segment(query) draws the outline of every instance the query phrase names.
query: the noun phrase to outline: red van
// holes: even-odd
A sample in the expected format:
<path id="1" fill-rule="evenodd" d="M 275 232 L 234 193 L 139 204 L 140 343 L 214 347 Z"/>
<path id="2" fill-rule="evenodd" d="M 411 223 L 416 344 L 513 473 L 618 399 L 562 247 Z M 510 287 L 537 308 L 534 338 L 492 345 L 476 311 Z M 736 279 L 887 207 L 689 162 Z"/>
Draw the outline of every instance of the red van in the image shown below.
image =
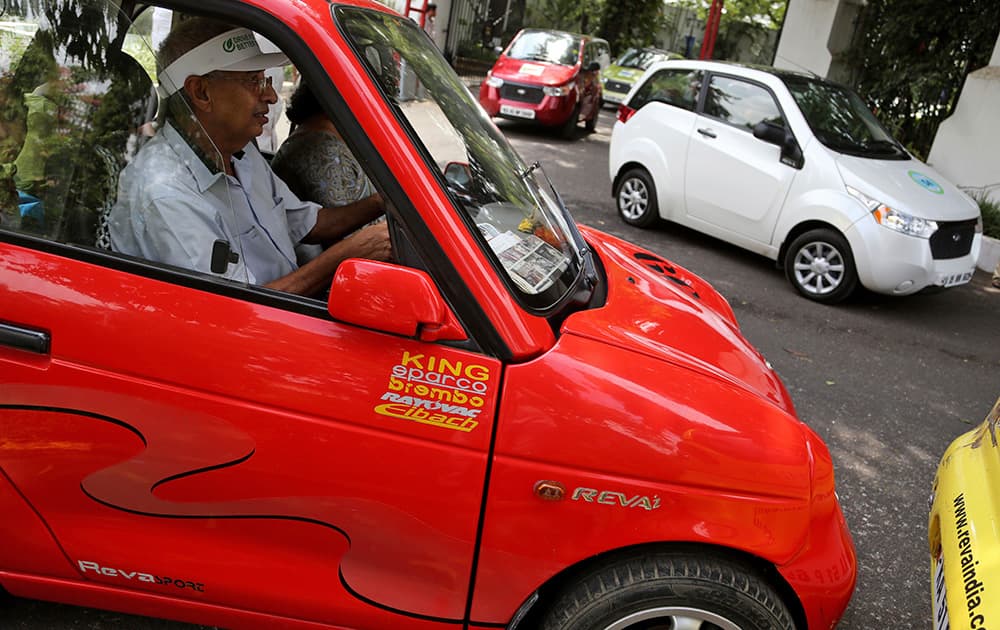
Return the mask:
<path id="1" fill-rule="evenodd" d="M 480 87 L 479 101 L 490 115 L 519 120 L 529 120 L 558 129 L 564 137 L 572 137 L 580 120 L 584 121 L 587 130 L 592 132 L 596 128 L 602 100 L 601 71 L 610 65 L 611 57 L 608 43 L 602 39 L 559 31 L 532 29 L 524 29 L 517 33 L 495 63 Z"/>
<path id="2" fill-rule="evenodd" d="M 778 375 L 744 337 L 726 300 L 698 276 L 652 252 L 576 223 L 539 166 L 525 164 L 416 24 L 368 0 L 181 0 L 151 4 L 119 0 L 42 0 L 7 5 L 0 66 L 5 155 L 44 145 L 32 158 L 48 176 L 38 188 L 12 168 L 0 171 L 0 566 L 0 587 L 14 595 L 232 628 L 506 629 L 583 630 L 668 627 L 817 629 L 834 627 L 849 602 L 857 574 L 854 548 L 835 491 L 833 460 L 821 438 L 800 420 Z M 154 8 L 174 11 L 169 24 L 187 24 L 186 14 L 215 16 L 263 35 L 289 57 L 384 200 L 393 261 L 345 260 L 321 296 L 293 295 L 259 285 L 233 262 L 259 234 L 234 234 L 210 269 L 176 266 L 118 251 L 106 241 L 108 214 L 131 164 L 163 134 L 153 77 Z M 211 82 L 212 94 L 259 95 L 272 84 L 258 80 Z M 18 107 L 41 84 L 52 109 Z M 53 129 L 39 129 L 32 116 L 52 116 Z M 203 151 L 190 168 L 206 169 Z M 39 200 L 26 209 L 21 192 Z"/>

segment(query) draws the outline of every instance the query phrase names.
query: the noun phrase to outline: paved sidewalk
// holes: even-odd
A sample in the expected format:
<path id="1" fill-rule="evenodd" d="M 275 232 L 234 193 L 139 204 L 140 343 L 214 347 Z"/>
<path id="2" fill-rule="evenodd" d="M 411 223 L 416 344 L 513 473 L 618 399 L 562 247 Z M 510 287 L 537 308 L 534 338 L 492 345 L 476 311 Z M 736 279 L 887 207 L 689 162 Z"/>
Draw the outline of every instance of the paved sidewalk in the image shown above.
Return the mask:
<path id="1" fill-rule="evenodd" d="M 474 95 L 478 96 L 478 93 L 481 82 L 485 79 L 485 75 L 475 74 L 460 74 L 459 76 L 462 81 L 470 90 Z"/>

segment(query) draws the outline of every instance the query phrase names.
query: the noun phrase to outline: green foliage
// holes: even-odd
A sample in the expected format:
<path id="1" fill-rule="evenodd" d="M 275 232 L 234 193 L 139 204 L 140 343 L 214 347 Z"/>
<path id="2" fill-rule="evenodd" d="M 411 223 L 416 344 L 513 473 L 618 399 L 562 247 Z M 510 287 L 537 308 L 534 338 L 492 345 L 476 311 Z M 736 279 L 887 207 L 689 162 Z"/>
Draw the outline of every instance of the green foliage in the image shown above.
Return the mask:
<path id="1" fill-rule="evenodd" d="M 861 15 L 860 38 L 847 60 L 853 71 L 855 87 L 866 96 L 882 122 L 918 157 L 926 158 L 940 122 L 952 113 L 967 74 L 988 64 L 1000 27 L 1000 3 L 995 0 L 964 0 L 960 2 L 940 2 L 936 0 L 869 0 Z"/>
<path id="2" fill-rule="evenodd" d="M 457 57 L 492 63 L 498 58 L 498 54 L 491 48 L 483 44 L 483 42 L 477 40 L 464 42 L 458 45 L 456 53 Z"/>
<path id="3" fill-rule="evenodd" d="M 608 40 L 613 54 L 618 54 L 630 47 L 640 47 L 652 45 L 658 32 L 664 23 L 663 0 L 540 0 L 527 9 L 527 24 L 543 28 L 550 28 L 598 36 Z"/>
<path id="4" fill-rule="evenodd" d="M 782 24 L 789 0 L 724 0 L 722 22 L 739 22 L 756 24 L 762 26 L 776 29 Z M 711 0 L 675 0 L 672 4 L 697 10 L 698 18 L 705 21 L 711 4 Z"/>
<path id="5" fill-rule="evenodd" d="M 588 34 L 596 34 L 597 18 L 602 12 L 606 0 L 539 0 L 532 6 L 527 7 L 525 24 L 542 28 L 548 28 Z M 622 4 L 630 4 L 631 0 L 622 0 Z"/>
<path id="6" fill-rule="evenodd" d="M 609 42 L 612 51 L 617 55 L 630 47 L 652 46 L 656 35 L 664 23 L 663 0 L 607 0 L 604 5 L 601 17 L 599 34 Z"/>
<path id="7" fill-rule="evenodd" d="M 527 8 L 525 24 L 542 28 L 551 28 L 600 36 L 609 41 L 613 53 L 617 55 L 629 48 L 655 45 L 660 30 L 668 27 L 664 1 L 660 0 L 537 0 Z M 721 23 L 722 31 L 737 24 L 775 29 L 782 23 L 788 0 L 726 0 Z M 700 19 L 705 19 L 711 0 L 674 0 L 669 4 L 696 10 Z"/>
<path id="8" fill-rule="evenodd" d="M 985 192 L 974 195 L 973 196 L 979 205 L 982 216 L 983 224 L 983 233 L 987 236 L 1000 239 L 1000 202 L 989 198 Z"/>

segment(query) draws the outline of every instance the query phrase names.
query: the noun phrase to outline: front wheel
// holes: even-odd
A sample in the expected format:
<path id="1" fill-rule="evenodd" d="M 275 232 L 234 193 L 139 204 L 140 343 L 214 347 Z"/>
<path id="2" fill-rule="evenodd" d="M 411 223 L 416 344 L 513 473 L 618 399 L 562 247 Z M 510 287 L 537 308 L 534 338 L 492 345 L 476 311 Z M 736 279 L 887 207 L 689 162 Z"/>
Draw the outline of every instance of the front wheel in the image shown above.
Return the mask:
<path id="1" fill-rule="evenodd" d="M 574 107 L 570 114 L 569 118 L 564 122 L 560 128 L 560 134 L 563 139 L 572 139 L 575 137 L 580 111 L 580 103 L 578 102 Z"/>
<path id="2" fill-rule="evenodd" d="M 558 596 L 542 623 L 542 630 L 672 630 L 684 628 L 711 630 L 795 630 L 795 624 L 787 608 L 775 590 L 748 564 L 716 554 L 676 554 L 658 553 L 619 559 L 592 570 Z"/>
<path id="3" fill-rule="evenodd" d="M 643 168 L 632 168 L 622 175 L 618 182 L 615 195 L 619 215 L 628 224 L 643 228 L 650 227 L 659 217 L 658 205 L 656 193 L 653 183 L 649 174 Z"/>
<path id="4" fill-rule="evenodd" d="M 858 281 L 858 277 L 849 244 L 842 235 L 830 229 L 822 228 L 808 231 L 796 237 L 787 250 L 784 263 L 787 277 L 799 293 L 808 298 L 821 303 L 832 304 L 842 301 L 855 291 Z"/>

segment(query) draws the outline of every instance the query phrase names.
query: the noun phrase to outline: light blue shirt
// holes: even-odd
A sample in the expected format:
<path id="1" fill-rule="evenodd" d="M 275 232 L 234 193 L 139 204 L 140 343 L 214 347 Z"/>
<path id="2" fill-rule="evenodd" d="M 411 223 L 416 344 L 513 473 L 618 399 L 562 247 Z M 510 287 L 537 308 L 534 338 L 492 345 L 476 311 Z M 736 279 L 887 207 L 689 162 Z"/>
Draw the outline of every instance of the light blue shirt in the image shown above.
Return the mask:
<path id="1" fill-rule="evenodd" d="M 236 178 L 222 172 L 212 173 L 176 129 L 167 123 L 141 150 L 121 174 L 117 201 L 110 214 L 109 223 L 112 250 L 158 262 L 209 273 L 213 244 L 217 238 L 228 241 L 232 249 L 240 254 L 238 262 L 229 266 L 223 277 L 254 284 L 266 284 L 298 269 L 294 247 L 316 224 L 319 205 L 301 200 L 278 178 L 253 144 L 245 146 L 242 157 L 232 159 Z"/>

